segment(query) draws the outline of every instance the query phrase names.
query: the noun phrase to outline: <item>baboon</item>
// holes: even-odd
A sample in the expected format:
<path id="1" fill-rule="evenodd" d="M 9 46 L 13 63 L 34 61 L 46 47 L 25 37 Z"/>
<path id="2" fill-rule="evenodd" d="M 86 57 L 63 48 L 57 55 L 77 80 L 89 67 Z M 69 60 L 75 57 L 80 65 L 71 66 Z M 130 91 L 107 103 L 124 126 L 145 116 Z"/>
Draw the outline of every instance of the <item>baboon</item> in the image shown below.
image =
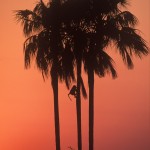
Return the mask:
<path id="1" fill-rule="evenodd" d="M 68 95 L 68 96 L 70 99 L 71 101 L 71 98 L 69 96 L 70 94 L 74 96 L 76 99 L 77 93 L 77 89 L 76 85 L 73 85 L 73 86 L 70 91 Z"/>

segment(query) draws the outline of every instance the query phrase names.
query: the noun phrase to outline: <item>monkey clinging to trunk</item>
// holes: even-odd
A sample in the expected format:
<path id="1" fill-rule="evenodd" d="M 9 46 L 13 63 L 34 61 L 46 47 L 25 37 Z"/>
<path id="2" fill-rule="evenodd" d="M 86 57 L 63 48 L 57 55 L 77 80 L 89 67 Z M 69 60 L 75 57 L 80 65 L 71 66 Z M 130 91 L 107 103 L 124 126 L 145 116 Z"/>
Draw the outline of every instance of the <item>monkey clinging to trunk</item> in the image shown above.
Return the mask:
<path id="1" fill-rule="evenodd" d="M 69 96 L 70 94 L 74 96 L 76 99 L 77 93 L 77 89 L 76 85 L 73 85 L 73 86 L 70 91 L 68 95 L 68 96 L 70 99 L 71 101 L 71 98 Z"/>
<path id="2" fill-rule="evenodd" d="M 70 91 L 68 95 L 68 96 L 71 101 L 71 98 L 69 96 L 70 94 L 74 96 L 76 99 L 77 95 L 77 86 L 75 85 L 74 84 Z M 82 93 L 82 94 L 85 100 L 87 98 L 87 94 L 86 91 L 82 78 L 81 79 L 80 86 Z"/>

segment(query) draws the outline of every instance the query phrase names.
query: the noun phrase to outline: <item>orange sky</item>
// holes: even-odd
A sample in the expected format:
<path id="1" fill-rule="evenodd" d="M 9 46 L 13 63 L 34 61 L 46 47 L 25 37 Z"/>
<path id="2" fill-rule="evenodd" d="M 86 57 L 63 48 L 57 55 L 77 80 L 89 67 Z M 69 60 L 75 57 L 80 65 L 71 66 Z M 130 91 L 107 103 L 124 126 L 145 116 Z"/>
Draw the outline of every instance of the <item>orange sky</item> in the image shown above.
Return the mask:
<path id="1" fill-rule="evenodd" d="M 22 50 L 24 39 L 21 26 L 15 22 L 12 10 L 25 9 L 32 9 L 36 1 L 37 0 L 26 0 L 22 1 L 16 0 L 4 0 L 0 6 L 0 61 L 0 150 L 54 150 L 54 133 L 53 110 L 53 97 L 49 79 L 44 83 L 41 75 L 34 65 L 32 66 L 30 70 L 25 70 L 24 67 L 23 51 Z M 150 68 L 150 55 L 141 60 L 137 59 L 134 60 L 135 64 L 134 70 L 128 70 L 123 64 L 118 54 L 110 52 L 116 62 L 116 66 L 118 73 L 118 79 L 113 80 L 108 76 L 102 79 L 95 78 L 95 150 L 150 150 Z M 76 123 L 75 100 L 71 102 L 68 98 L 68 91 L 64 89 L 64 85 L 60 83 L 59 87 L 61 138 L 61 142 L 62 150 L 67 150 L 68 145 L 77 148 L 76 139 Z M 142 31 L 142 35 L 146 40 L 150 46 L 150 0 L 130 0 L 131 5 L 130 5 L 129 10 L 131 11 L 138 17 L 139 21 L 137 28 Z M 87 150 L 88 134 L 88 101 L 83 100 L 82 105 L 83 150 Z M 86 82 L 86 76 L 84 76 L 85 80 Z"/>

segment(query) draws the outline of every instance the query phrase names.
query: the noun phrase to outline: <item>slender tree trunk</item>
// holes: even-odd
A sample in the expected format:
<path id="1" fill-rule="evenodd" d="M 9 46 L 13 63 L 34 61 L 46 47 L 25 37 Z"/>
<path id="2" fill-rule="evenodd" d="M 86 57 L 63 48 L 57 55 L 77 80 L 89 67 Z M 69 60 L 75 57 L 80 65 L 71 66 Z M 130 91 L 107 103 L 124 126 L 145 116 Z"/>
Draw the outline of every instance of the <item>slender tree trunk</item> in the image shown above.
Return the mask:
<path id="1" fill-rule="evenodd" d="M 59 116 L 59 111 L 58 96 L 58 77 L 57 73 L 53 75 L 52 78 L 52 85 L 54 96 L 54 113 L 55 127 L 55 138 L 56 146 L 56 150 L 60 150 L 60 131 Z"/>
<path id="2" fill-rule="evenodd" d="M 78 150 L 82 150 L 82 138 L 81 123 L 81 103 L 80 90 L 81 76 L 81 62 L 80 59 L 77 63 L 77 91 L 76 104 L 77 118 L 77 128 L 78 142 Z"/>
<path id="3" fill-rule="evenodd" d="M 94 71 L 91 69 L 90 68 L 88 72 L 88 76 L 89 92 L 89 150 L 93 150 L 94 148 Z"/>
<path id="4" fill-rule="evenodd" d="M 54 70 L 52 72 L 52 84 L 54 96 L 54 111 L 55 127 L 55 138 L 56 146 L 56 150 L 60 150 L 60 130 L 59 115 L 59 111 L 58 96 L 58 69 L 57 71 L 58 64 L 58 60 L 56 55 L 56 58 L 54 60 Z M 54 38 L 52 42 L 54 43 L 52 45 L 54 46 L 53 49 L 55 52 L 58 51 L 59 31 L 59 21 L 57 21 L 59 20 L 55 21 L 53 27 L 52 25 L 52 30 L 53 38 Z M 60 4 L 60 0 L 52 0 L 52 2 L 57 4 L 58 5 Z"/>

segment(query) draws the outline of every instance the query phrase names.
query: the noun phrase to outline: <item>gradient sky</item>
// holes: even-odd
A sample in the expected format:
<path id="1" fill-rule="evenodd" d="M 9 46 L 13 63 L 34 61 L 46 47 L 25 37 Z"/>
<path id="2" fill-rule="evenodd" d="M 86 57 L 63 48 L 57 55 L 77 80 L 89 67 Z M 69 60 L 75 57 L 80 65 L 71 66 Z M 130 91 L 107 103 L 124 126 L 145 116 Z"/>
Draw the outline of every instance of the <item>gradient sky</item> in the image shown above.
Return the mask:
<path id="1" fill-rule="evenodd" d="M 20 9 L 33 9 L 36 0 L 26 0 L 22 1 L 18 0 L 4 0 L 0 6 L 0 40 L 0 150 L 55 150 L 54 135 L 53 100 L 52 90 L 50 84 L 50 78 L 45 82 L 43 81 L 42 76 L 33 63 L 31 69 L 27 70 L 24 69 L 23 47 L 24 38 L 20 24 L 16 24 L 12 11 Z M 113 53 L 110 48 L 108 52 L 114 59 L 116 63 L 116 68 L 118 72 L 118 79 L 112 80 L 110 76 L 102 79 L 95 78 L 95 150 L 150 150 L 150 67 L 150 56 L 144 57 L 142 60 L 138 59 L 134 59 L 135 66 L 133 70 L 129 70 L 125 67 L 116 51 L 113 48 Z M 76 131 L 76 115 L 75 100 L 71 101 L 67 97 L 68 92 L 63 84 L 59 84 L 59 96 L 61 135 L 61 142 L 62 150 L 67 150 L 68 145 L 77 148 Z M 135 14 L 138 17 L 139 21 L 137 28 L 141 30 L 141 34 L 150 46 L 150 0 L 130 0 L 129 10 Z M 82 107 L 83 150 L 87 150 L 88 134 L 88 101 L 83 99 Z M 87 88 L 87 79 L 84 74 L 85 83 Z"/>

